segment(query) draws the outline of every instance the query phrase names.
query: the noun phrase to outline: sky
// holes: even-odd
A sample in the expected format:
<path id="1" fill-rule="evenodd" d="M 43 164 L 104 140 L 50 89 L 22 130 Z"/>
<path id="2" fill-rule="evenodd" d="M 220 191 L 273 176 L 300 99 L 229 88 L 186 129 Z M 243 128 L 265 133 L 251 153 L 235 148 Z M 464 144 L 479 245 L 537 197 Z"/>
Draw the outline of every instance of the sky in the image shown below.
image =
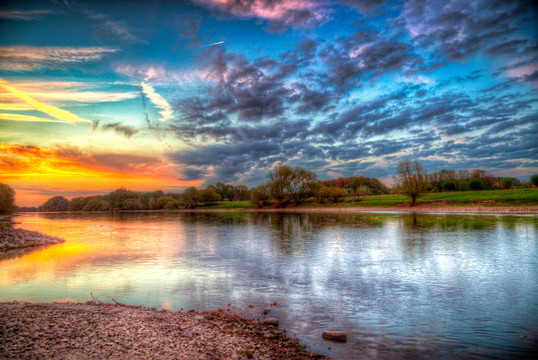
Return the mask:
<path id="1" fill-rule="evenodd" d="M 400 159 L 418 159 L 428 172 L 480 168 L 499 176 L 514 176 L 527 181 L 538 169 L 538 9 L 535 1 L 478 0 L 474 1 L 430 0 L 389 1 L 379 0 L 303 0 L 77 1 L 73 0 L 27 1 L 16 0 L 0 3 L 0 181 L 14 187 L 18 206 L 37 206 L 56 194 L 67 197 L 103 194 L 123 186 L 134 191 L 179 191 L 189 186 L 204 187 L 217 182 L 254 186 L 266 182 L 268 171 L 284 163 L 314 171 L 320 179 L 354 176 L 375 177 L 390 185 Z"/>

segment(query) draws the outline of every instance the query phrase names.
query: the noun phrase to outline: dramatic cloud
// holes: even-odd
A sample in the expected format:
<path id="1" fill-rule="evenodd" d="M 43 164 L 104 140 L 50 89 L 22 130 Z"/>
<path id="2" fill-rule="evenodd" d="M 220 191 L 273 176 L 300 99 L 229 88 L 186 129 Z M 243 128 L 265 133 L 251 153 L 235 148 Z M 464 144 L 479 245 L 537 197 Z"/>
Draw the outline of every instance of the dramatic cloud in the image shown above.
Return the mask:
<path id="1" fill-rule="evenodd" d="M 328 14 L 328 10 L 323 8 L 321 3 L 311 0 L 261 0 L 247 1 L 225 0 L 193 0 L 196 2 L 221 11 L 242 17 L 252 17 L 270 21 L 282 26 L 291 25 L 301 27 L 311 27 L 317 25 L 325 21 Z M 274 25 L 273 29 L 277 29 Z"/>
<path id="2" fill-rule="evenodd" d="M 432 0 L 413 0 L 406 3 L 402 19 L 407 29 L 412 36 L 416 44 L 436 52 L 452 61 L 463 61 L 477 54 L 484 49 L 484 54 L 496 56 L 518 53 L 536 53 L 536 41 L 526 35 L 527 28 L 533 26 L 532 21 L 528 14 L 536 14 L 537 8 L 535 3 L 526 1 L 479 1 L 471 3 L 467 1 L 453 1 L 448 4 L 444 1 Z"/>
<path id="3" fill-rule="evenodd" d="M 495 173 L 510 174 L 510 169 L 523 180 L 538 169 L 536 136 L 538 119 L 538 44 L 536 40 L 537 8 L 534 1 L 464 0 L 409 0 L 404 2 L 381 0 L 319 0 L 297 1 L 271 0 L 191 0 L 187 2 L 139 2 L 135 8 L 116 2 L 57 1 L 48 5 L 57 13 L 33 13 L 29 4 L 21 13 L 3 11 L 5 36 L 0 46 L 0 69 L 6 81 L 0 83 L 0 131 L 3 143 L 39 144 L 53 152 L 52 156 L 110 172 L 151 175 L 164 173 L 171 184 L 206 184 L 227 181 L 253 186 L 265 181 L 267 172 L 276 165 L 286 163 L 315 171 L 322 177 L 360 175 L 390 179 L 400 159 L 419 159 L 429 170 L 482 168 Z M 50 148 L 58 139 L 57 129 L 62 126 L 45 122 L 88 123 L 95 125 L 62 127 L 62 149 Z M 11 0 L 10 11 L 22 6 Z M 35 30 L 46 27 L 47 34 Z"/>

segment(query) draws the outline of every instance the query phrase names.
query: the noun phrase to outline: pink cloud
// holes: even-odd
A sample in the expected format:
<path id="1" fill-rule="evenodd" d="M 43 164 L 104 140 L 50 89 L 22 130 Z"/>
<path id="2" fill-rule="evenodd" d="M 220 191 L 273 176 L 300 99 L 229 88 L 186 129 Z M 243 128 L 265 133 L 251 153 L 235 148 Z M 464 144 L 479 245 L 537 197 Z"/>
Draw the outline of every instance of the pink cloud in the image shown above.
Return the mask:
<path id="1" fill-rule="evenodd" d="M 207 7 L 215 7 L 223 11 L 231 13 L 237 16 L 248 17 L 255 17 L 270 21 L 277 22 L 299 26 L 306 26 L 322 22 L 327 18 L 329 11 L 323 8 L 319 2 L 311 0 L 260 0 L 246 1 L 224 0 L 194 0 Z"/>

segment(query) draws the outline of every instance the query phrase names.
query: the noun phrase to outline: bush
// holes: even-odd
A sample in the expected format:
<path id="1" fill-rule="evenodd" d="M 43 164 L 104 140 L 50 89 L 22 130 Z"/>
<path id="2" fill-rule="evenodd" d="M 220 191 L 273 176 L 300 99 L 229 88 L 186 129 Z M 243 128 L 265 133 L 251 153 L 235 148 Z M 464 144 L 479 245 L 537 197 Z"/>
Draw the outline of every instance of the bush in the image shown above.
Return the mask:
<path id="1" fill-rule="evenodd" d="M 263 207 L 267 205 L 271 204 L 271 185 L 267 184 L 262 184 L 252 189 L 250 193 L 250 202 L 254 207 L 259 208 Z"/>
<path id="2" fill-rule="evenodd" d="M 456 183 L 452 180 L 445 180 L 442 184 L 442 190 L 446 192 L 447 191 L 452 191 L 456 190 Z"/>
<path id="3" fill-rule="evenodd" d="M 356 189 L 352 194 L 353 201 L 359 202 L 363 200 L 368 196 L 369 192 L 370 191 L 366 188 L 364 187 L 360 187 Z"/>
<path id="4" fill-rule="evenodd" d="M 483 190 L 484 188 L 484 182 L 481 180 L 483 179 L 474 178 L 470 180 L 468 185 L 471 190 Z"/>
<path id="5" fill-rule="evenodd" d="M 199 200 L 204 203 L 209 203 L 219 201 L 222 199 L 222 196 L 214 191 L 214 190 L 210 188 L 206 188 L 208 189 L 200 190 L 198 193 Z"/>
<path id="6" fill-rule="evenodd" d="M 153 205 L 153 209 L 157 210 L 166 209 L 167 209 L 168 203 L 172 203 L 176 200 L 169 196 L 160 196 Z"/>
<path id="7" fill-rule="evenodd" d="M 316 199 L 318 202 L 319 203 L 324 203 L 329 200 L 330 194 L 330 190 L 331 188 L 324 186 L 322 186 L 316 193 Z"/>
<path id="8" fill-rule="evenodd" d="M 538 187 L 538 174 L 534 174 L 536 175 L 532 175 L 530 179 L 530 183 L 533 185 Z"/>
<path id="9" fill-rule="evenodd" d="M 0 183 L 0 214 L 9 214 L 13 213 L 14 207 L 15 192 L 14 191 L 10 186 L 2 183 Z"/>
<path id="10" fill-rule="evenodd" d="M 198 192 L 196 188 L 192 187 L 190 187 L 185 190 L 180 196 L 179 202 L 186 208 L 189 209 L 193 208 L 197 206 L 199 201 Z"/>
<path id="11" fill-rule="evenodd" d="M 500 184 L 501 189 L 508 189 L 512 188 L 513 184 L 513 182 L 511 178 L 502 178 L 500 181 L 499 186 Z"/>

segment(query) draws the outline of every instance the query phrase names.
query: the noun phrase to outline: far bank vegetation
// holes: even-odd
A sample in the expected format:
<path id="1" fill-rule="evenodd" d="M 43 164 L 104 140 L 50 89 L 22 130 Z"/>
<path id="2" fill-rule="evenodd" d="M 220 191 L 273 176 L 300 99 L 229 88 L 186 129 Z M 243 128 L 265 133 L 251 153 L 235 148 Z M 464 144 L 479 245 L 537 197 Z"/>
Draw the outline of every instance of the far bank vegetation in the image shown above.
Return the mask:
<path id="1" fill-rule="evenodd" d="M 71 212 L 160 210 L 193 209 L 199 207 L 231 209 L 252 207 L 256 208 L 271 207 L 278 208 L 303 206 L 343 206 L 362 203 L 366 206 L 390 204 L 397 205 L 409 200 L 413 206 L 419 198 L 444 199 L 439 193 L 458 193 L 478 191 L 485 195 L 484 190 L 515 189 L 526 189 L 538 187 L 538 175 L 532 175 L 530 183 L 521 183 L 517 178 L 495 177 L 481 169 L 467 170 L 444 170 L 428 174 L 418 161 L 402 160 L 398 166 L 398 171 L 394 178 L 395 185 L 391 190 L 377 179 L 360 176 L 325 180 L 319 180 L 314 172 L 302 168 L 285 165 L 276 167 L 267 174 L 267 182 L 250 189 L 246 186 L 221 183 L 210 185 L 203 189 L 189 188 L 180 193 L 158 191 L 148 192 L 137 192 L 122 188 L 105 195 L 75 197 L 69 200 L 61 196 L 55 196 L 37 208 L 19 208 L 18 211 Z M 4 188 L 3 195 L 9 201 L 10 193 Z M 467 198 L 459 195 L 453 198 Z M 470 198 L 481 198 L 474 195 Z"/>

